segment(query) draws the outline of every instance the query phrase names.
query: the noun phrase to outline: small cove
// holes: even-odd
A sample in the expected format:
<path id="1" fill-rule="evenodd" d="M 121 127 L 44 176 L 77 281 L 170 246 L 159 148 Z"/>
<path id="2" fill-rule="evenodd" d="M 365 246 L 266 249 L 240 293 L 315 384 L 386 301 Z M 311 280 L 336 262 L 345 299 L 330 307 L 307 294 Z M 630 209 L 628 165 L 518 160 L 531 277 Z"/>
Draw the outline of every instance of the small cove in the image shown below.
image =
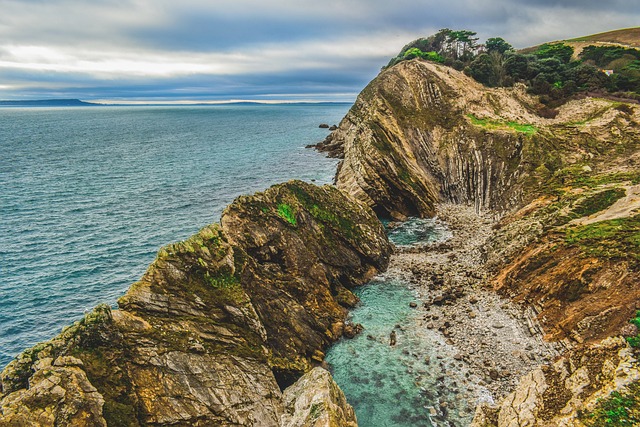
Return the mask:
<path id="1" fill-rule="evenodd" d="M 460 426 L 469 425 L 477 401 L 488 397 L 487 391 L 468 380 L 471 375 L 463 364 L 455 360 L 457 350 L 447 343 L 439 332 L 425 328 L 419 310 L 409 306 L 413 302 L 419 304 L 423 296 L 403 276 L 403 271 L 390 270 L 355 291 L 361 302 L 350 314 L 350 321 L 364 325 L 364 331 L 353 339 L 342 339 L 328 351 L 326 358 L 336 381 L 355 410 L 360 427 Z M 444 224 L 436 220 L 413 219 L 388 230 L 389 238 L 398 246 L 416 246 L 447 240 L 452 235 Z M 392 330 L 396 332 L 397 342 L 394 346 L 389 345 Z"/>

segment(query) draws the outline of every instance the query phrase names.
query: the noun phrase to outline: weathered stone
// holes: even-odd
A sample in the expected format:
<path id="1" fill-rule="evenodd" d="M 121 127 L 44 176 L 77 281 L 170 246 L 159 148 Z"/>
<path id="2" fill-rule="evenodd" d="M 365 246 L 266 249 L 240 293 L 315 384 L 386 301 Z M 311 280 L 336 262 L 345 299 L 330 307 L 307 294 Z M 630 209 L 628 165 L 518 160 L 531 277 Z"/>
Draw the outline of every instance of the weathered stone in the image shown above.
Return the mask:
<path id="1" fill-rule="evenodd" d="M 279 426 L 284 407 L 280 391 L 324 358 L 323 349 L 342 335 L 347 307 L 358 301 L 348 288 L 364 283 L 387 265 L 392 248 L 379 221 L 368 207 L 354 201 L 333 187 L 316 187 L 298 180 L 272 187 L 263 193 L 237 199 L 223 214 L 221 225 L 211 225 L 185 241 L 164 247 L 142 278 L 119 300 L 120 309 L 112 312 L 108 306 L 100 306 L 52 340 L 24 352 L 1 373 L 0 425 L 102 426 L 107 425 Z M 342 405 L 345 398 L 332 389 L 331 398 Z M 343 418 L 350 421 L 346 405 Z"/>
<path id="2" fill-rule="evenodd" d="M 357 427 L 357 421 L 353 408 L 348 404 L 344 395 L 332 378 L 328 371 L 317 367 L 300 378 L 296 383 L 285 390 L 283 394 L 283 401 L 285 410 L 281 420 L 281 427 Z"/>

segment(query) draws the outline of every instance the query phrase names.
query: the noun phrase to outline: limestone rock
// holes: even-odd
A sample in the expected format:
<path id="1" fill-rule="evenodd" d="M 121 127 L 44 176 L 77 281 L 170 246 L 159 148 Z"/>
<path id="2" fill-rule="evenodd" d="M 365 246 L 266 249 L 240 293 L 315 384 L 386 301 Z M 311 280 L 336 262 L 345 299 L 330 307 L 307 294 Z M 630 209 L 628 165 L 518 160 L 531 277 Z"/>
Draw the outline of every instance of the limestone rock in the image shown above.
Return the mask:
<path id="1" fill-rule="evenodd" d="M 595 139 L 618 144 L 630 144 L 638 138 L 637 126 L 620 112 L 612 109 L 610 103 L 592 99 L 572 102 L 561 108 L 558 117 L 553 120 L 544 119 L 535 113 L 539 101 L 516 88 L 489 89 L 462 73 L 440 64 L 416 59 L 402 62 L 381 72 L 362 92 L 335 132 L 316 148 L 342 158 L 336 177 L 336 186 L 370 205 L 381 215 L 402 220 L 409 216 L 433 216 L 435 203 L 440 201 L 475 205 L 476 209 L 504 211 L 519 205 L 531 189 L 530 176 L 544 170 L 546 157 L 570 163 L 582 160 L 582 144 Z M 602 115 L 579 132 L 575 131 L 574 121 L 588 119 L 589 114 Z"/>
<path id="2" fill-rule="evenodd" d="M 613 337 L 605 340 L 599 344 L 573 351 L 553 364 L 543 366 L 524 376 L 514 392 L 508 396 L 496 407 L 480 406 L 477 410 L 472 427 L 514 427 L 525 426 L 536 427 L 559 426 L 582 426 L 581 417 L 598 405 L 599 399 L 606 398 L 612 391 L 622 391 L 631 384 L 640 381 L 640 373 L 635 355 L 623 339 Z"/>
<path id="3" fill-rule="evenodd" d="M 347 312 L 345 305 L 356 303 L 350 290 L 386 267 L 392 248 L 374 212 L 334 188 L 294 181 L 272 187 L 263 193 L 237 199 L 223 214 L 222 225 L 213 224 L 185 241 L 163 247 L 147 271 L 119 301 L 119 311 L 102 304 L 52 340 L 33 347 L 17 357 L 0 375 L 0 425 L 111 426 L 175 425 L 186 426 L 278 426 L 284 410 L 281 391 L 324 358 L 324 348 L 342 335 Z M 332 402 L 344 403 L 344 396 L 324 378 Z M 352 419 L 344 406 L 344 419 Z M 340 408 L 326 407 L 335 412 Z"/>
<path id="4" fill-rule="evenodd" d="M 283 396 L 285 411 L 282 417 L 281 427 L 357 427 L 357 420 L 353 409 L 347 402 L 344 395 L 332 378 L 329 372 L 317 366 L 299 379 L 296 383 L 285 390 Z"/>
<path id="5" fill-rule="evenodd" d="M 83 362 L 70 356 L 57 358 L 53 363 L 51 358 L 42 359 L 29 380 L 28 388 L 19 390 L 9 395 L 3 402 L 0 418 L 0 424 L 14 426 L 51 427 L 61 425 L 84 427 L 106 427 L 107 423 L 102 415 L 104 400 L 102 396 L 89 381 L 86 374 L 81 368 Z"/>

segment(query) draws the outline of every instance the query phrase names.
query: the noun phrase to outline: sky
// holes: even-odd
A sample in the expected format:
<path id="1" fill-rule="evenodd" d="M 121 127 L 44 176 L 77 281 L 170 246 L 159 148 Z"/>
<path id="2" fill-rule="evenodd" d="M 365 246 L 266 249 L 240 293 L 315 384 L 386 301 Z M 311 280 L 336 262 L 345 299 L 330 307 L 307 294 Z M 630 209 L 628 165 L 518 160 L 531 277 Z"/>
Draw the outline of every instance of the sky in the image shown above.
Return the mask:
<path id="1" fill-rule="evenodd" d="M 637 26 L 640 21 L 640 7 L 635 0 L 323 0 L 0 0 L 0 99 L 13 100 L 68 98 L 105 102 L 154 102 L 242 100 L 337 101 L 352 102 L 360 91 L 403 46 L 414 39 L 432 34 L 443 28 L 475 30 L 482 41 L 489 37 L 502 37 L 518 48 L 616 29 Z"/>

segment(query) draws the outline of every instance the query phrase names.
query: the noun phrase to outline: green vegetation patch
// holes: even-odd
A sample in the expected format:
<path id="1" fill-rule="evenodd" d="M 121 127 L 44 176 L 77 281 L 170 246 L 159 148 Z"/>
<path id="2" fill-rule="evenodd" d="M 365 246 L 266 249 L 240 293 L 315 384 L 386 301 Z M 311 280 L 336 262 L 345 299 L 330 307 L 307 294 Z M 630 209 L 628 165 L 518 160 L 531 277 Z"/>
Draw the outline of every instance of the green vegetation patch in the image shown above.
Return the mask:
<path id="1" fill-rule="evenodd" d="M 639 333 L 634 337 L 627 337 L 626 339 L 629 344 L 633 347 L 636 348 L 640 348 L 640 333 Z M 630 323 L 634 324 L 640 331 L 640 310 L 636 312 L 636 316 L 630 320 Z"/>
<path id="2" fill-rule="evenodd" d="M 404 59 L 422 58 L 427 60 L 440 63 L 444 62 L 444 58 L 436 52 L 432 51 L 424 52 L 418 48 L 411 48 L 406 51 L 403 56 Z"/>
<path id="3" fill-rule="evenodd" d="M 472 114 L 467 114 L 467 116 L 470 120 L 472 124 L 486 128 L 491 129 L 511 129 L 516 131 L 527 135 L 531 135 L 535 134 L 538 130 L 536 126 L 529 124 L 523 124 L 511 121 L 505 122 L 497 121 L 489 119 L 481 119 Z"/>
<path id="4" fill-rule="evenodd" d="M 278 215 L 290 224 L 294 226 L 297 226 L 297 222 L 294 211 L 290 205 L 284 203 L 280 203 L 277 208 Z"/>
<path id="5" fill-rule="evenodd" d="M 632 217 L 608 220 L 582 226 L 574 227 L 567 229 L 565 236 L 565 243 L 571 246 L 577 246 L 587 255 L 603 259 L 626 260 L 635 267 L 640 266 L 640 215 L 636 215 Z"/>
<path id="6" fill-rule="evenodd" d="M 615 184 L 630 183 L 633 185 L 640 184 L 640 171 L 634 171 L 604 174 L 595 174 L 588 169 L 584 169 L 585 164 L 575 164 L 555 171 L 552 176 L 546 183 L 544 187 L 547 194 L 553 194 L 558 195 L 564 193 L 563 188 L 585 188 L 590 189 L 605 185 Z"/>
<path id="7" fill-rule="evenodd" d="M 310 213 L 313 218 L 325 224 L 338 231 L 348 238 L 355 238 L 358 234 L 358 228 L 356 222 L 351 218 L 360 218 L 359 214 L 350 209 L 342 201 L 335 198 L 319 197 L 313 192 L 324 191 L 318 187 L 304 186 L 294 183 L 288 186 L 302 207 Z"/>
<path id="8" fill-rule="evenodd" d="M 626 195 L 626 191 L 622 188 L 612 188 L 601 191 L 591 195 L 577 202 L 569 214 L 558 218 L 556 225 L 563 225 L 574 219 L 592 215 L 598 212 L 604 211 L 614 204 L 618 200 Z"/>
<path id="9" fill-rule="evenodd" d="M 588 197 L 577 206 L 572 212 L 573 216 L 577 218 L 591 215 L 597 212 L 603 211 L 613 205 L 618 200 L 626 195 L 626 191 L 622 188 L 614 188 L 599 192 Z"/>
<path id="10" fill-rule="evenodd" d="M 583 413 L 579 419 L 589 427 L 601 427 L 605 426 L 618 427 L 631 427 L 640 425 L 640 385 L 637 381 L 628 386 L 627 390 L 621 393 L 616 391 L 611 393 L 606 399 L 600 399 L 595 409 L 589 413 Z"/>

